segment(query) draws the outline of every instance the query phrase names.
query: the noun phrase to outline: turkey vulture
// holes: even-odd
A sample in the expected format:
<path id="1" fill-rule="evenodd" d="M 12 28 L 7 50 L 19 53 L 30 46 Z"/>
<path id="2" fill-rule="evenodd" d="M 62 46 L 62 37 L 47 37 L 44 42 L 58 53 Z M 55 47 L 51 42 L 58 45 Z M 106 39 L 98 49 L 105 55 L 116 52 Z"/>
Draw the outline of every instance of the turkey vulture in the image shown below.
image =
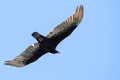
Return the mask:
<path id="1" fill-rule="evenodd" d="M 78 26 L 82 19 L 83 15 L 83 7 L 82 5 L 78 7 L 77 6 L 75 13 L 71 16 L 69 17 L 64 21 L 60 24 L 58 25 L 54 28 L 53 29 L 53 30 L 49 32 L 47 36 L 44 36 L 40 34 L 37 32 L 33 32 L 32 35 L 38 42 L 34 43 L 31 45 L 26 49 L 19 55 L 14 59 L 12 60 L 5 61 L 5 64 L 8 65 L 19 67 L 22 67 L 29 64 L 30 63 L 34 62 L 35 61 L 43 55 L 47 53 L 48 52 L 49 52 L 53 54 L 60 53 L 55 49 L 58 44 L 64 39 L 72 33 L 74 29 Z"/>

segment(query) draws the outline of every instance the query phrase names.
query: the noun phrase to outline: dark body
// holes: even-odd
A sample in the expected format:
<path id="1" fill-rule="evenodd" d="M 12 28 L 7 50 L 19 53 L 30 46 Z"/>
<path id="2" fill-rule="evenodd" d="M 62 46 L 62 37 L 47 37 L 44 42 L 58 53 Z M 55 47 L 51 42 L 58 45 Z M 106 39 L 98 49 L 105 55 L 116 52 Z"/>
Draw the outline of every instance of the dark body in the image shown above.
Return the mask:
<path id="1" fill-rule="evenodd" d="M 60 35 L 52 38 L 42 37 L 41 36 L 38 32 L 35 32 L 31 35 L 38 41 L 39 45 L 39 48 L 38 49 L 31 58 L 26 61 L 25 63 L 28 64 L 35 61 L 40 57 L 48 52 L 55 54 L 60 52 L 56 50 L 55 50 L 58 44 L 64 39 L 72 33 L 73 31 L 77 26 L 76 24 L 73 24 L 73 28 L 72 26 L 71 29 L 67 32 L 62 33 L 65 35 Z"/>

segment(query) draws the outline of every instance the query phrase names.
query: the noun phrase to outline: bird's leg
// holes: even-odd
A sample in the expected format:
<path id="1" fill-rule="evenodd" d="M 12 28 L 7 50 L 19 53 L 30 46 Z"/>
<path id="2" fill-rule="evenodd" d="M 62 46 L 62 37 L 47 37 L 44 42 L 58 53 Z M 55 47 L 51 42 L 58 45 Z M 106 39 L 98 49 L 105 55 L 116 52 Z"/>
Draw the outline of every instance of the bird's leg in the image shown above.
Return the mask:
<path id="1" fill-rule="evenodd" d="M 37 32 L 33 32 L 32 35 L 38 42 L 40 42 L 44 39 L 46 38 L 46 37 L 42 35 Z"/>

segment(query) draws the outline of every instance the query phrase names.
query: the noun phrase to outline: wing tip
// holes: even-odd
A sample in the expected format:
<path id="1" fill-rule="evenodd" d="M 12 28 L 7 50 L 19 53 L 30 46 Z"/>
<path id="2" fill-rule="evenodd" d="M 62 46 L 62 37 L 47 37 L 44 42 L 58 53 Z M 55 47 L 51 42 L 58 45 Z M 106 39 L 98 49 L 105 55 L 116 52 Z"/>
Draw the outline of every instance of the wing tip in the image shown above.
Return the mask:
<path id="1" fill-rule="evenodd" d="M 73 15 L 73 20 L 74 22 L 72 23 L 76 23 L 78 26 L 81 21 L 83 17 L 83 12 L 84 8 L 83 5 L 79 5 L 81 6 L 77 6 L 75 13 Z"/>
<path id="2" fill-rule="evenodd" d="M 78 6 L 76 7 L 76 11 L 74 12 L 77 12 L 82 11 L 82 13 L 84 9 L 83 5 Z"/>
<path id="3" fill-rule="evenodd" d="M 4 64 L 7 65 L 19 67 L 22 67 L 26 65 L 24 64 L 23 63 L 23 62 L 11 60 L 7 60 L 7 62 L 6 60 Z"/>
<path id="4" fill-rule="evenodd" d="M 84 9 L 83 5 L 78 6 L 83 10 Z"/>

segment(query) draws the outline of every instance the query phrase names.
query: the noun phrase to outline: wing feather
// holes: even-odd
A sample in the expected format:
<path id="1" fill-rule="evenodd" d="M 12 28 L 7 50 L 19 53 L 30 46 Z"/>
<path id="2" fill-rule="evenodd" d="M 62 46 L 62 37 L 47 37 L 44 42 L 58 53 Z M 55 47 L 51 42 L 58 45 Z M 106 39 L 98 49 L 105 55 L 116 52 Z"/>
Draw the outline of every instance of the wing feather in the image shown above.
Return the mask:
<path id="1" fill-rule="evenodd" d="M 4 63 L 7 65 L 9 65 L 13 66 L 20 67 L 24 66 L 30 63 L 35 61 L 36 60 L 41 56 L 45 54 L 46 52 L 40 48 L 39 43 L 35 43 L 31 45 L 26 49 L 24 50 L 26 51 L 24 51 L 14 59 L 13 60 L 9 60 Z"/>
<path id="2" fill-rule="evenodd" d="M 46 37 L 53 40 L 56 45 L 65 38 L 71 34 L 74 29 L 78 26 L 82 19 L 83 15 L 83 6 L 82 5 L 78 7 L 77 6 L 75 13 L 71 16 L 69 17 L 64 21 L 62 23 L 58 25 L 54 28 L 52 29 L 54 30 L 50 31 Z"/>

